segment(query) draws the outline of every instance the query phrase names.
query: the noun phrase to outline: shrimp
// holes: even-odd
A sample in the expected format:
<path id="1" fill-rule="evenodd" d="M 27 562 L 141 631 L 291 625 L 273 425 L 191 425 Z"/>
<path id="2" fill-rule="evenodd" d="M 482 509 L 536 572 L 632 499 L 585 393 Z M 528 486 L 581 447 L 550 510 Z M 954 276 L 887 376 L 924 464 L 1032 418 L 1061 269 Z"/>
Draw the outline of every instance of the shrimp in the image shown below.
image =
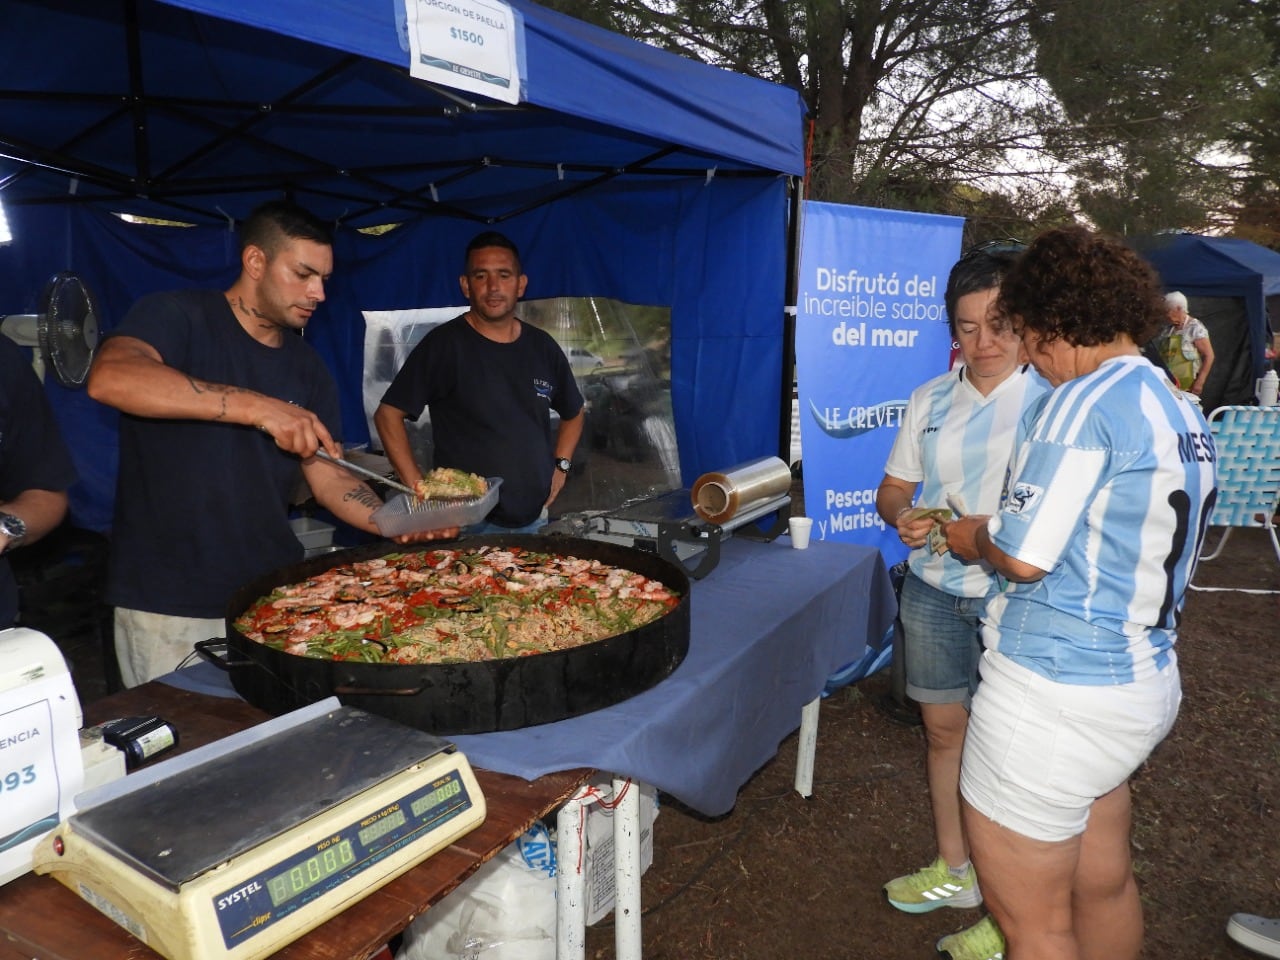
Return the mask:
<path id="1" fill-rule="evenodd" d="M 485 554 L 484 558 L 485 564 L 494 569 L 505 569 L 509 567 L 517 567 L 518 563 L 516 555 L 508 551 L 498 550 L 494 550 Z"/>
<path id="2" fill-rule="evenodd" d="M 389 564 L 385 558 L 378 558 L 354 564 L 356 573 L 361 576 L 372 579 L 395 576 L 398 568 Z"/>
<path id="3" fill-rule="evenodd" d="M 380 616 L 381 612 L 378 607 L 367 603 L 349 603 L 340 607 L 331 614 L 331 622 L 340 629 L 352 629 L 358 626 L 370 623 Z"/>
<path id="4" fill-rule="evenodd" d="M 316 588 L 320 586 L 320 581 L 312 579 L 284 586 L 279 588 L 278 592 L 288 597 L 307 596 Z"/>
<path id="5" fill-rule="evenodd" d="M 435 582 L 438 578 L 431 572 L 423 570 L 406 570 L 401 572 L 401 580 L 409 584 L 416 584 Z"/>

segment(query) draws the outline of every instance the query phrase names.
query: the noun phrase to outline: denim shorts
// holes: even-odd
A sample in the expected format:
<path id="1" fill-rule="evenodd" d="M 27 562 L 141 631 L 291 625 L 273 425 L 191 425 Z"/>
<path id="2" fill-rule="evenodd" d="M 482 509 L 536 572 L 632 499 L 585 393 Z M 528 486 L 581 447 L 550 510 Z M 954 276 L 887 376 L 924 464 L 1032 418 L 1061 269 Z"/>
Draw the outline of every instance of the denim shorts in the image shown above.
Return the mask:
<path id="1" fill-rule="evenodd" d="M 905 636 L 905 654 L 906 694 L 919 703 L 969 703 L 978 684 L 978 666 L 982 652 L 980 618 L 985 606 L 985 598 L 960 597 L 939 590 L 927 584 L 913 573 L 908 572 L 901 592 L 899 616 Z"/>

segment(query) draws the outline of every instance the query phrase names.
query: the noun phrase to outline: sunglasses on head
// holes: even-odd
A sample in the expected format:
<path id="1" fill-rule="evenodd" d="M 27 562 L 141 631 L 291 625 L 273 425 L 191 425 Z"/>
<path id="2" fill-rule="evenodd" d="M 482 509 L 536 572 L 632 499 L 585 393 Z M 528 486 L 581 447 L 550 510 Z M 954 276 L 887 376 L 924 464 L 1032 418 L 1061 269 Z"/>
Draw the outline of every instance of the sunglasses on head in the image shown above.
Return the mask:
<path id="1" fill-rule="evenodd" d="M 1027 245 L 1015 238 L 1008 237 L 990 240 L 971 248 L 964 253 L 960 260 L 965 260 L 980 255 L 989 255 L 1006 253 L 1011 254 L 1021 253 Z"/>

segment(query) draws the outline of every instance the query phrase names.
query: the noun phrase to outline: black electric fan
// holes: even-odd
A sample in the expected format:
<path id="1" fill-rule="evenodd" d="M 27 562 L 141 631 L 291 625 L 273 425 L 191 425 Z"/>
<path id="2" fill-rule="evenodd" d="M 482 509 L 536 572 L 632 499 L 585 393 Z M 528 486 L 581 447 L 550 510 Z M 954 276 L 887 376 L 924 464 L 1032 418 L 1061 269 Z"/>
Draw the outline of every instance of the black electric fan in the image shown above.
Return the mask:
<path id="1" fill-rule="evenodd" d="M 54 275 L 45 287 L 40 303 L 40 313 L 8 315 L 0 319 L 0 332 L 19 344 L 35 350 L 34 366 L 40 376 L 49 368 L 61 385 L 74 388 L 83 386 L 98 342 L 99 332 L 99 311 L 95 296 L 77 275 L 67 270 Z"/>

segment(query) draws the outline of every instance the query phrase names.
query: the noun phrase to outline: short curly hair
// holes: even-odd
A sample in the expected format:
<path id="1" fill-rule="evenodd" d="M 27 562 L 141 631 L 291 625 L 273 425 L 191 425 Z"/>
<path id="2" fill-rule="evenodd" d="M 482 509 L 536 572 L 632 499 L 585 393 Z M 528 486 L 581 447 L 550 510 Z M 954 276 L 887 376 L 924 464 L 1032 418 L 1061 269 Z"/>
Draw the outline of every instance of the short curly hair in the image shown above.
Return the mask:
<path id="1" fill-rule="evenodd" d="M 1166 323 L 1167 315 L 1160 281 L 1153 267 L 1124 243 L 1078 226 L 1049 229 L 1035 238 L 1004 277 L 995 308 L 1019 333 L 1031 328 L 1045 341 L 1063 340 L 1072 346 L 1094 346 L 1110 343 L 1126 335 L 1141 347 Z"/>

